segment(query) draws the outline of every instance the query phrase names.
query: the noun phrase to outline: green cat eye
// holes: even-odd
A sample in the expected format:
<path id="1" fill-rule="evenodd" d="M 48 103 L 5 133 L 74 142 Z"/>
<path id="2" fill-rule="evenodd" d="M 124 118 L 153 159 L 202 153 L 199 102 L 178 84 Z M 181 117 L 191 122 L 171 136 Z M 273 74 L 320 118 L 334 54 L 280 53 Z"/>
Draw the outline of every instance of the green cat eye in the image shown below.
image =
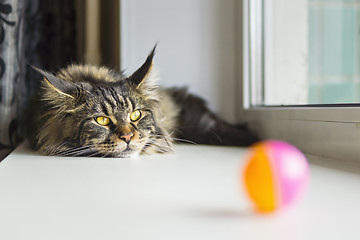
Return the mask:
<path id="1" fill-rule="evenodd" d="M 99 117 L 98 117 L 95 119 L 98 124 L 104 126 L 105 126 L 109 125 L 110 121 L 110 119 L 106 117 L 101 116 Z"/>
<path id="2" fill-rule="evenodd" d="M 141 117 L 141 112 L 140 110 L 136 110 L 130 114 L 130 120 L 134 122 L 140 119 Z"/>

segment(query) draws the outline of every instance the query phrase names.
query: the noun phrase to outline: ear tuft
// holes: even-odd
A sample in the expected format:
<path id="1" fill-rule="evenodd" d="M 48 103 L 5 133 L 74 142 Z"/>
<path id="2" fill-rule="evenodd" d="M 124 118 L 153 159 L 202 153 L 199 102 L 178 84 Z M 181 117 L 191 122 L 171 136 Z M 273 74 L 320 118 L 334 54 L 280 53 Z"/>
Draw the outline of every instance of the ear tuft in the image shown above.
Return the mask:
<path id="1" fill-rule="evenodd" d="M 63 94 L 69 95 L 70 92 L 74 90 L 75 85 L 71 83 L 56 77 L 51 73 L 45 71 L 41 69 L 34 66 L 31 67 L 38 72 L 43 75 L 44 79 L 48 82 L 48 84 L 52 87 L 57 91 Z"/>
<path id="2" fill-rule="evenodd" d="M 156 44 L 153 49 L 148 56 L 146 60 L 141 67 L 137 70 L 129 77 L 128 76 L 128 80 L 137 86 L 141 85 L 142 82 L 146 79 L 150 72 L 153 64 L 153 58 L 155 54 L 156 46 Z"/>

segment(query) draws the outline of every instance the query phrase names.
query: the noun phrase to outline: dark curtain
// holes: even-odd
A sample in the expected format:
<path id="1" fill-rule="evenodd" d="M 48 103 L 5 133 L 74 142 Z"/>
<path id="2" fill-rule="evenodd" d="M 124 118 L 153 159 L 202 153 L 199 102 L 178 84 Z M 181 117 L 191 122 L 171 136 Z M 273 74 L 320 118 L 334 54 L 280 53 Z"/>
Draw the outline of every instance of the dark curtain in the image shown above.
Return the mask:
<path id="1" fill-rule="evenodd" d="M 4 151 L 8 151 L 15 147 L 23 138 L 24 134 L 23 123 L 21 120 L 30 98 L 37 92 L 38 84 L 41 76 L 30 67 L 32 65 L 52 71 L 64 66 L 69 63 L 76 61 L 76 40 L 77 36 L 76 25 L 76 1 L 70 0 L 0 0 L 0 150 L 4 156 Z"/>

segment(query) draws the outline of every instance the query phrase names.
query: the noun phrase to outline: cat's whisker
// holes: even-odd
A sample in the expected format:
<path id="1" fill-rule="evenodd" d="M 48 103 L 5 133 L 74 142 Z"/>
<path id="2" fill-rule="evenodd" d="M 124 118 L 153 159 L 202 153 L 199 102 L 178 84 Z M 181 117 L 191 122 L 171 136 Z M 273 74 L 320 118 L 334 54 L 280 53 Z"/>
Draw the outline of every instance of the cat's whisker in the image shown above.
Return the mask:
<path id="1" fill-rule="evenodd" d="M 194 145 L 198 145 L 199 144 L 195 142 L 190 140 L 178 138 L 171 138 L 174 140 L 180 142 L 189 143 Z"/>
<path id="2" fill-rule="evenodd" d="M 175 137 L 171 137 L 171 134 L 175 133 L 173 131 L 172 133 L 168 135 L 168 137 L 175 141 L 183 142 L 192 144 L 196 145 L 199 144 L 195 142 L 187 139 L 177 138 Z M 165 136 L 159 135 L 152 135 L 150 136 L 159 137 L 163 137 Z"/>
<path id="3" fill-rule="evenodd" d="M 107 154 L 101 154 L 100 158 L 106 158 L 112 154 L 109 153 L 105 153 Z"/>
<path id="4" fill-rule="evenodd" d="M 97 152 L 98 151 L 93 151 L 95 152 L 90 155 L 87 156 L 89 157 L 99 157 L 104 158 L 105 154 Z"/>
<path id="5" fill-rule="evenodd" d="M 155 140 L 151 140 L 153 141 L 149 141 L 145 146 L 147 147 L 151 147 L 155 146 L 157 151 L 160 152 L 166 152 L 173 151 L 174 149 L 173 147 L 168 144 L 168 145 L 161 144 Z"/>
<path id="6" fill-rule="evenodd" d="M 49 155 L 56 155 L 60 148 L 67 144 L 67 142 L 64 142 L 57 147 L 53 149 L 49 152 Z"/>
<path id="7" fill-rule="evenodd" d="M 85 153 L 89 151 L 95 151 L 94 147 L 96 146 L 94 145 L 85 145 L 87 146 L 77 147 L 76 147 L 69 149 L 66 151 L 59 152 L 58 154 L 64 156 L 78 156 Z"/>
<path id="8" fill-rule="evenodd" d="M 82 150 L 75 154 L 71 154 L 71 156 L 89 156 L 89 154 L 94 152 L 96 150 L 92 149 L 86 149 Z"/>
<path id="9" fill-rule="evenodd" d="M 71 154 L 73 152 L 89 148 L 89 146 L 83 146 L 81 147 L 75 147 L 69 148 L 65 151 L 60 152 L 63 154 Z"/>

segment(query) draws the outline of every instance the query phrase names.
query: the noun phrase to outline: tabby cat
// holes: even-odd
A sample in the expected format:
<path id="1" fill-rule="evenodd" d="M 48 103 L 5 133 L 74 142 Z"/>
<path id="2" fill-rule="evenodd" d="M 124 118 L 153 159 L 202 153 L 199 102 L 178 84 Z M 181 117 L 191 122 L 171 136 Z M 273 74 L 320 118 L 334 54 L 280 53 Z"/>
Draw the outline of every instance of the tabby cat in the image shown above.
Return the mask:
<path id="1" fill-rule="evenodd" d="M 35 130 L 29 135 L 34 148 L 47 155 L 80 156 L 131 157 L 140 154 L 162 153 L 172 151 L 174 141 L 181 141 L 204 144 L 233 145 L 246 146 L 257 140 L 256 136 L 243 126 L 235 126 L 228 124 L 220 119 L 207 108 L 206 104 L 202 99 L 188 93 L 185 88 L 161 89 L 156 84 L 152 68 L 155 47 L 140 68 L 128 77 L 107 68 L 87 65 L 72 65 L 60 70 L 56 75 L 36 68 L 44 77 L 42 83 L 38 101 L 35 105 L 37 110 L 32 111 L 31 130 Z"/>

